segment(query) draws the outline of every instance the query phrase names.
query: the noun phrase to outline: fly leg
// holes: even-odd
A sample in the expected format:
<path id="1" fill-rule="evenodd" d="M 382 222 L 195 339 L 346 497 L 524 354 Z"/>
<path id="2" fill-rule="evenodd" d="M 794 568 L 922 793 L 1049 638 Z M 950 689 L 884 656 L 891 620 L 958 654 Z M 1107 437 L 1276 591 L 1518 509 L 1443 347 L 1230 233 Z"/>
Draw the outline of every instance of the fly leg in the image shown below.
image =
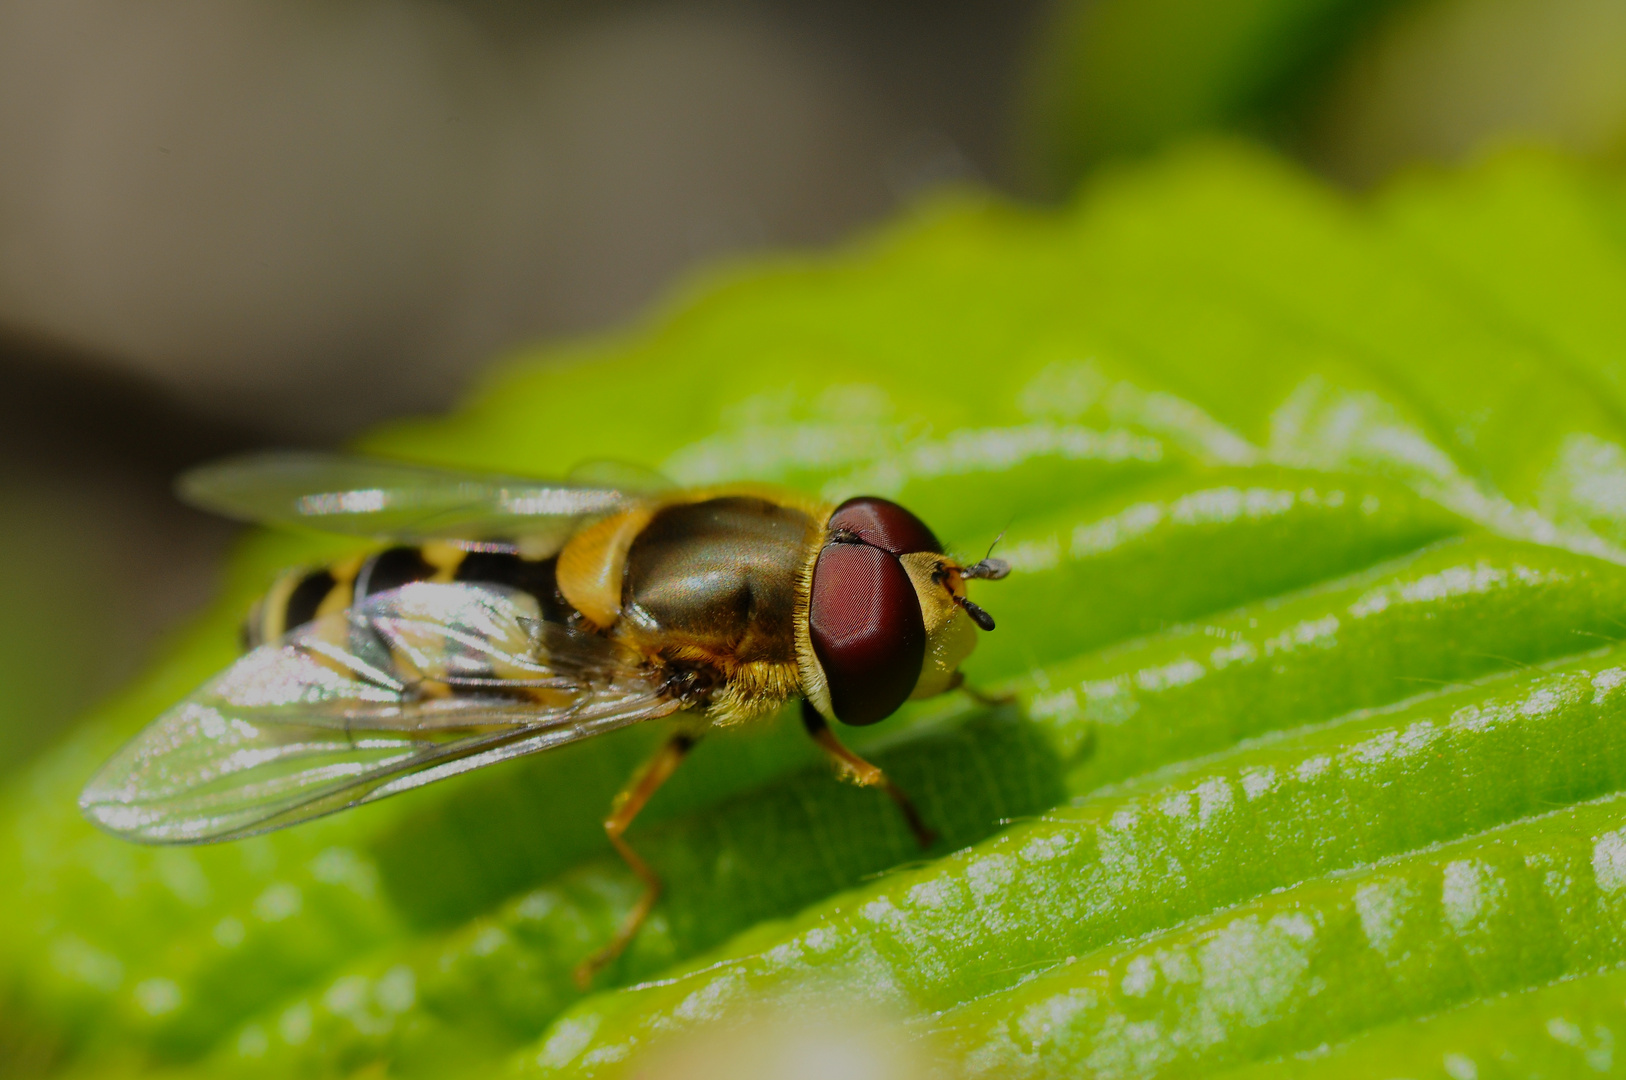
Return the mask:
<path id="1" fill-rule="evenodd" d="M 809 702 L 803 699 L 801 707 L 803 724 L 808 733 L 829 757 L 842 777 L 860 786 L 882 788 L 900 810 L 921 848 L 929 848 L 937 838 L 937 834 L 927 826 L 909 797 L 890 780 L 879 767 L 867 761 L 842 744 L 821 715 Z"/>
<path id="2" fill-rule="evenodd" d="M 986 707 L 994 707 L 1013 704 L 1017 698 L 1012 694 L 989 694 L 968 684 L 962 671 L 955 671 L 945 692 L 957 690 L 962 692 L 976 704 Z"/>
<path id="3" fill-rule="evenodd" d="M 662 891 L 662 882 L 655 872 L 624 838 L 624 834 L 655 792 L 669 779 L 698 740 L 697 735 L 682 732 L 672 735 L 661 748 L 634 776 L 630 783 L 617 795 L 603 824 L 608 837 L 623 859 L 645 886 L 644 892 L 611 941 L 576 966 L 573 977 L 579 989 L 586 990 L 597 973 L 622 953 L 651 912 Z"/>

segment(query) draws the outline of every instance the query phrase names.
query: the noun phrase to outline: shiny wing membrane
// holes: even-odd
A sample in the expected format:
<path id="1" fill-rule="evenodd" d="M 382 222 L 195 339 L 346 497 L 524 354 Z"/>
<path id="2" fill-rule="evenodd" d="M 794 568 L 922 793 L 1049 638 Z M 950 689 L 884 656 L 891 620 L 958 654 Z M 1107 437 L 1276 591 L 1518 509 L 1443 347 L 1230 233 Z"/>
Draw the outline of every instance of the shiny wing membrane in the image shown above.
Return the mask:
<path id="1" fill-rule="evenodd" d="M 91 821 L 126 838 L 160 844 L 234 839 L 293 824 L 493 763 L 550 748 L 677 711 L 681 703 L 664 693 L 659 677 L 634 654 L 609 640 L 539 619 L 534 597 L 490 585 L 414 583 L 301 627 L 280 642 L 257 648 L 145 729 L 110 760 L 85 788 L 79 804 Z"/>
<path id="2" fill-rule="evenodd" d="M 190 504 L 236 519 L 347 535 L 408 540 L 556 534 L 560 543 L 582 519 L 611 513 L 637 502 L 666 486 L 656 474 L 598 463 L 584 470 L 579 480 L 551 481 L 450 470 L 363 457 L 313 452 L 267 452 L 231 458 L 194 469 L 181 477 L 176 490 Z"/>

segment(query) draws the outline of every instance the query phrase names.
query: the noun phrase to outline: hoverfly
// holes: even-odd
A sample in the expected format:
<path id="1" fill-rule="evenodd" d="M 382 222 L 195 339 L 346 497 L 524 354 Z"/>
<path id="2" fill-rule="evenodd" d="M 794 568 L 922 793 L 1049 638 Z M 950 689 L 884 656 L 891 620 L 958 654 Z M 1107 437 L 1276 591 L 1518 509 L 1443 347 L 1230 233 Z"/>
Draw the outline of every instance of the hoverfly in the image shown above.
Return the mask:
<path id="1" fill-rule="evenodd" d="M 188 473 L 179 490 L 192 503 L 236 518 L 384 540 L 391 545 L 329 566 L 290 571 L 257 604 L 245 625 L 246 655 L 135 736 L 87 784 L 79 803 L 92 822 L 122 837 L 152 843 L 195 843 L 245 837 L 371 801 L 448 776 L 680 712 L 673 734 L 616 799 L 603 824 L 613 845 L 647 887 L 614 939 L 577 969 L 582 983 L 624 948 L 654 905 L 661 881 L 623 837 L 634 818 L 707 729 L 751 721 L 800 696 L 804 726 L 847 778 L 890 794 L 924 846 L 932 836 L 910 802 L 877 768 L 843 746 L 828 721 L 862 726 L 882 720 L 906 701 L 959 687 L 959 667 L 993 619 L 966 596 L 966 581 L 1006 576 L 1002 560 L 957 563 L 916 515 L 886 499 L 859 496 L 834 506 L 784 490 L 750 485 L 684 490 L 647 483 L 547 482 L 326 454 L 272 453 L 233 459 Z"/>

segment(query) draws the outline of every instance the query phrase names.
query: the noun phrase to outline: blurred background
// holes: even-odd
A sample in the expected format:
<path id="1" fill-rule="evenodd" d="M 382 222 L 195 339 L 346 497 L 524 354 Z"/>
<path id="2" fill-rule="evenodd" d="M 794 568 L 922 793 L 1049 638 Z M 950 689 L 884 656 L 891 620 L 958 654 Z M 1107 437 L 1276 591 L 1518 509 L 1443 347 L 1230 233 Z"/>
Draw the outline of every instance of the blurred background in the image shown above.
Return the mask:
<path id="1" fill-rule="evenodd" d="M 1204 130 L 1236 130 L 1273 143 L 1338 184 L 1360 189 L 1409 166 L 1456 161 L 1508 141 L 1541 142 L 1598 160 L 1626 156 L 1626 0 L 541 0 L 0 0 L 0 775 L 15 769 L 77 713 L 132 674 L 165 632 L 205 600 L 232 531 L 173 502 L 168 483 L 179 468 L 231 450 L 270 445 L 333 446 L 383 418 L 446 408 L 481 367 L 511 347 L 623 325 L 690 266 L 759 249 L 831 245 L 945 184 L 978 184 L 1026 201 L 1062 201 L 1092 170 Z"/>

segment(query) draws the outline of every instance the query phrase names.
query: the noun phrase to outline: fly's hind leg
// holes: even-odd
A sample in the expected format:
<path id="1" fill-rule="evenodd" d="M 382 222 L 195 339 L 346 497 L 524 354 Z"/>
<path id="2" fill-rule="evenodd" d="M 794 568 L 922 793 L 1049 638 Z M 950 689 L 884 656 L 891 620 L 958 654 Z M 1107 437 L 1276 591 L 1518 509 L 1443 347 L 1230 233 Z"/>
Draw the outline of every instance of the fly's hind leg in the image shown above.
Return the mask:
<path id="1" fill-rule="evenodd" d="M 803 724 L 810 736 L 827 754 L 843 777 L 863 787 L 880 787 L 898 807 L 921 848 L 929 848 L 937 838 L 936 833 L 928 827 L 908 796 L 889 779 L 880 768 L 869 762 L 842 744 L 821 715 L 807 700 L 803 699 L 801 706 Z"/>
<path id="2" fill-rule="evenodd" d="M 686 731 L 672 735 L 661 748 L 634 776 L 630 783 L 615 797 L 610 814 L 603 822 L 606 833 L 620 855 L 645 886 L 644 892 L 611 941 L 583 961 L 574 969 L 573 976 L 579 988 L 586 990 L 597 973 L 621 954 L 651 912 L 662 891 L 662 880 L 625 840 L 624 834 L 652 796 L 675 771 L 698 740 L 698 735 Z"/>

